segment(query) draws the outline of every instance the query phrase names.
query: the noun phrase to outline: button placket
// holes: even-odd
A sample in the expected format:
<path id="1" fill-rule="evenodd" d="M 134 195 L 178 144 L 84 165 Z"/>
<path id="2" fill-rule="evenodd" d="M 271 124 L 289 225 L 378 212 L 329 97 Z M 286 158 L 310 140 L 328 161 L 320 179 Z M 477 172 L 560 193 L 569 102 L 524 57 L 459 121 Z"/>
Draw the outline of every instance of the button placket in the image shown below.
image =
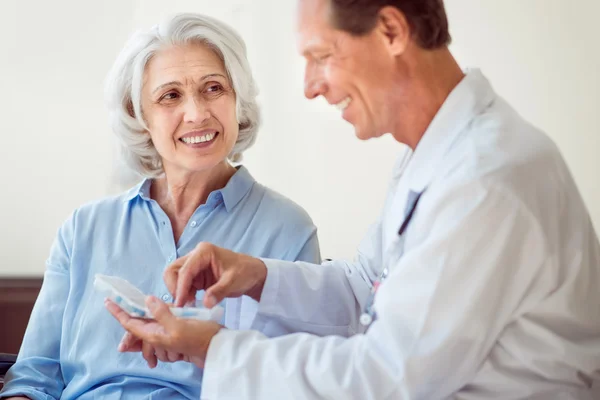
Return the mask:
<path id="1" fill-rule="evenodd" d="M 156 202 L 153 206 L 155 211 L 154 214 L 157 216 L 158 220 L 159 229 L 158 234 L 162 249 L 162 253 L 166 260 L 165 267 L 175 260 L 177 256 L 177 248 L 173 234 L 171 224 L 166 214 L 162 209 Z"/>

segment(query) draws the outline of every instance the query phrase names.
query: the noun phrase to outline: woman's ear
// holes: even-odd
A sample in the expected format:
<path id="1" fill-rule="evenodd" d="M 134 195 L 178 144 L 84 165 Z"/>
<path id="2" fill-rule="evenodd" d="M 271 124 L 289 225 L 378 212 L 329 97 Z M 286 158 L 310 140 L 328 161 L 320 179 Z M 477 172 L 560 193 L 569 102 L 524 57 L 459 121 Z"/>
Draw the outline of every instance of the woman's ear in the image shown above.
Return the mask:
<path id="1" fill-rule="evenodd" d="M 126 109 L 129 116 L 133 118 L 135 118 L 135 114 L 133 105 L 131 100 L 128 100 L 127 103 Z"/>
<path id="2" fill-rule="evenodd" d="M 403 54 L 408 46 L 411 36 L 411 29 L 405 16 L 398 8 L 391 6 L 387 6 L 382 8 L 381 8 L 378 14 L 378 19 L 375 30 L 376 28 L 384 39 L 386 47 L 392 56 L 397 56 Z"/>
<path id="3" fill-rule="evenodd" d="M 129 100 L 127 104 L 126 110 L 130 117 L 135 118 L 136 118 L 135 111 L 131 100 Z M 148 123 L 142 112 L 142 118 L 147 128 L 148 124 Z M 151 136 L 149 131 L 148 130 L 144 130 L 143 134 L 150 136 Z"/>

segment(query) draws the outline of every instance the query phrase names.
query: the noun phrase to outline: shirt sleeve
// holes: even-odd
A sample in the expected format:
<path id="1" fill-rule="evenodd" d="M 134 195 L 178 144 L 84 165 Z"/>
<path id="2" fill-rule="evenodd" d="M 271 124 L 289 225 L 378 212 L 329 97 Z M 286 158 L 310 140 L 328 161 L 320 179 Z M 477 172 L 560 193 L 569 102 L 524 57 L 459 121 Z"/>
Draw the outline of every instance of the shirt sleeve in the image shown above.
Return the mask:
<path id="1" fill-rule="evenodd" d="M 263 259 L 268 271 L 257 314 L 251 327 L 271 337 L 296 332 L 307 332 L 321 336 L 333 334 L 344 336 L 348 336 L 360 331 L 358 316 L 369 294 L 372 283 L 381 265 L 381 218 L 369 228 L 368 233 L 359 245 L 359 250 L 354 262 L 339 260 L 316 264 L 308 262 L 291 262 L 283 260 Z M 316 249 L 316 245 L 309 242 L 304 247 Z"/>
<path id="2" fill-rule="evenodd" d="M 60 365 L 60 345 L 64 310 L 69 292 L 70 282 L 68 271 L 72 246 L 72 220 L 65 223 L 60 229 L 52 247 L 44 275 L 43 284 L 33 309 L 16 363 L 9 371 L 5 378 L 5 385 L 0 398 L 15 396 L 25 396 L 35 400 L 44 400 L 59 399 L 65 386 Z"/>
<path id="3" fill-rule="evenodd" d="M 209 348 L 203 386 L 202 399 L 225 399 L 338 398 L 362 400 L 377 399 L 427 399 L 448 398 L 472 379 L 542 268 L 548 255 L 543 233 L 534 217 L 518 201 L 498 190 L 491 190 L 478 183 L 453 188 L 445 193 L 426 193 L 416 215 L 422 236 L 391 268 L 388 279 L 381 285 L 375 300 L 375 307 L 378 317 L 365 333 L 346 338 L 335 336 L 322 337 L 301 333 L 270 339 L 258 332 L 233 332 L 224 330 L 215 336 Z M 296 311 L 291 305 L 278 311 L 290 311 L 295 319 L 307 313 L 309 320 L 341 324 L 353 322 L 359 314 L 358 303 L 351 294 L 353 285 L 340 264 L 325 275 L 304 264 L 271 264 L 270 269 L 291 270 L 278 275 L 279 297 L 283 297 L 282 287 L 301 295 Z M 297 286 L 312 290 L 294 292 L 294 283 L 286 281 L 288 276 L 295 276 Z M 329 285 L 338 289 L 334 300 L 328 298 Z M 333 310 L 343 311 L 336 322 Z"/>
<path id="4" fill-rule="evenodd" d="M 302 261 L 317 264 L 321 264 L 321 256 L 319 242 L 316 229 L 315 227 L 312 232 L 307 239 L 303 245 L 300 250 L 293 258 L 293 260 L 298 261 Z"/>

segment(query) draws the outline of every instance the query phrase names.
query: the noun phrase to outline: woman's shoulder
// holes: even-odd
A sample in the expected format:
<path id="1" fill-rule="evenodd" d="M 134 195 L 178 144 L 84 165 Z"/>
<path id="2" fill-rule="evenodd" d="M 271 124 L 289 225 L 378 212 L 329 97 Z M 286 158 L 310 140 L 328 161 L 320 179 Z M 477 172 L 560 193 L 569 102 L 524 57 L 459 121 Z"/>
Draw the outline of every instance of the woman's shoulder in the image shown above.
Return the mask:
<path id="1" fill-rule="evenodd" d="M 314 224 L 309 214 L 304 208 L 294 201 L 279 192 L 260 184 L 256 184 L 257 188 L 262 192 L 262 198 L 260 204 L 260 211 L 264 214 L 268 214 L 273 218 L 278 220 L 285 224 L 302 225 L 310 227 L 314 227 Z"/>
<path id="2" fill-rule="evenodd" d="M 98 238 L 100 233 L 100 238 L 110 236 L 111 232 L 114 232 L 119 223 L 122 219 L 124 211 L 128 209 L 126 192 L 120 194 L 107 196 L 91 201 L 86 202 L 73 209 L 58 228 L 55 240 L 56 248 L 68 248 L 70 252 L 75 248 L 82 245 L 86 248 Z M 57 256 L 52 253 L 51 257 Z"/>
<path id="3" fill-rule="evenodd" d="M 284 195 L 260 183 L 253 177 L 248 169 L 244 166 L 239 166 L 238 171 L 223 190 L 222 194 L 225 205 L 228 211 L 235 209 L 236 218 L 260 221 L 264 226 L 266 221 L 276 225 L 295 223 L 294 224 L 313 228 L 313 222 L 309 215 L 304 208 Z"/>
<path id="4" fill-rule="evenodd" d="M 254 241 L 265 243 L 264 251 L 256 256 L 294 261 L 299 260 L 317 263 L 321 262 L 317 234 L 317 229 L 307 211 L 297 203 L 279 192 L 256 183 L 253 189 L 254 197 L 260 199 L 254 213 L 243 211 L 244 216 L 238 215 L 243 220 L 247 220 L 248 224 L 244 223 L 245 232 L 252 232 L 251 236 Z"/>
<path id="5" fill-rule="evenodd" d="M 141 184 L 137 184 L 137 185 L 120 193 L 107 195 L 81 204 L 73 210 L 67 221 L 73 220 L 82 222 L 86 221 L 91 222 L 96 221 L 100 221 L 112 215 L 119 215 L 129 208 L 129 203 L 135 200 L 136 197 L 140 195 L 140 190 Z"/>

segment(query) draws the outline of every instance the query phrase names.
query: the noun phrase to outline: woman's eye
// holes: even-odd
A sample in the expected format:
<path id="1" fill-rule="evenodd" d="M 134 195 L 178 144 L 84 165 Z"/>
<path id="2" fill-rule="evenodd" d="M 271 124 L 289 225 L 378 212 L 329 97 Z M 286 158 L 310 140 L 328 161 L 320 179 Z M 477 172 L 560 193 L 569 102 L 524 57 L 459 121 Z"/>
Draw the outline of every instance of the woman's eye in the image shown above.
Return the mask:
<path id="1" fill-rule="evenodd" d="M 172 100 L 177 98 L 180 96 L 176 93 L 174 92 L 170 92 L 162 96 L 160 100 Z"/>
<path id="2" fill-rule="evenodd" d="M 212 93 L 217 93 L 223 90 L 223 87 L 219 84 L 212 84 L 214 85 L 209 85 L 206 90 L 207 92 Z"/>

